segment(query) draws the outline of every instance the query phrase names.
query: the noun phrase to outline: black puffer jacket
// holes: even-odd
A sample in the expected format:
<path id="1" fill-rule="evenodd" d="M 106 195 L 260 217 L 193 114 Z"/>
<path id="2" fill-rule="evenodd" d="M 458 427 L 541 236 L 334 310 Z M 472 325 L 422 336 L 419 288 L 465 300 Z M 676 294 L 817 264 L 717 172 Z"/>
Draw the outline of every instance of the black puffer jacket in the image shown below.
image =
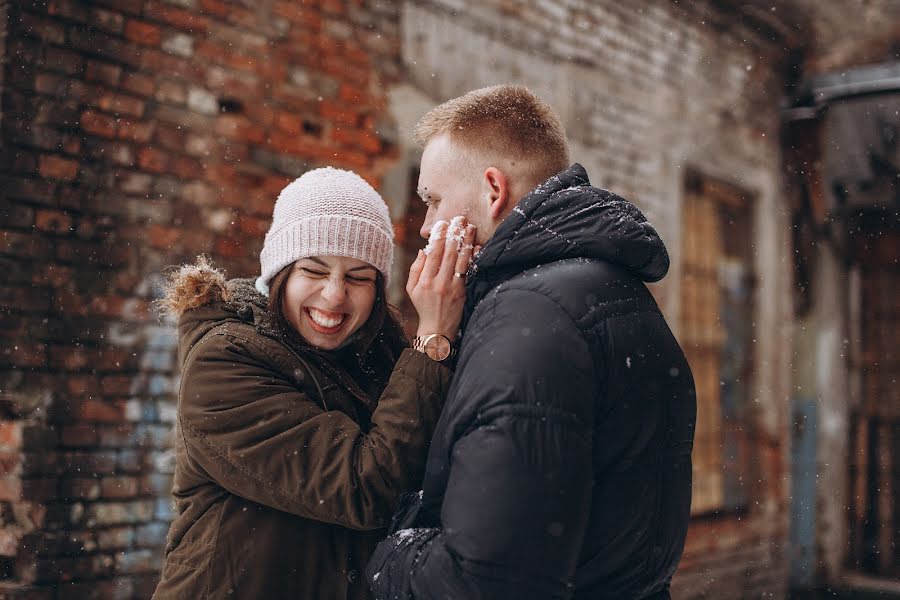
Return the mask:
<path id="1" fill-rule="evenodd" d="M 687 530 L 691 491 L 691 452 L 696 411 L 693 378 L 682 352 L 643 281 L 659 281 L 668 269 L 668 255 L 659 237 L 636 207 L 607 191 L 591 187 L 583 167 L 575 165 L 527 194 L 486 244 L 468 283 L 466 327 L 457 371 L 431 445 L 422 494 L 410 497 L 395 519 L 396 532 L 380 544 L 367 570 L 376 598 L 456 599 L 645 598 L 664 592 L 680 558 Z"/>

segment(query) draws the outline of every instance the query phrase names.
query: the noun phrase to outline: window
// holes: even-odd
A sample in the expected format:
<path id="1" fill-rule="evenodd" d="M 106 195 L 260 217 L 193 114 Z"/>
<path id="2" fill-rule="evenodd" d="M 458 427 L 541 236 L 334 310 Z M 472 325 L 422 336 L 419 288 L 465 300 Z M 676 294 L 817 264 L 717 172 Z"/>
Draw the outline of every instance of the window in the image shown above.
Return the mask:
<path id="1" fill-rule="evenodd" d="M 750 437 L 748 412 L 753 370 L 752 366 L 753 322 L 752 218 L 747 195 L 734 187 L 691 173 L 687 179 L 683 216 L 682 241 L 681 319 L 680 340 L 694 375 L 697 392 L 697 424 L 693 457 L 693 514 L 737 509 L 745 505 L 744 478 L 746 472 L 747 442 Z"/>

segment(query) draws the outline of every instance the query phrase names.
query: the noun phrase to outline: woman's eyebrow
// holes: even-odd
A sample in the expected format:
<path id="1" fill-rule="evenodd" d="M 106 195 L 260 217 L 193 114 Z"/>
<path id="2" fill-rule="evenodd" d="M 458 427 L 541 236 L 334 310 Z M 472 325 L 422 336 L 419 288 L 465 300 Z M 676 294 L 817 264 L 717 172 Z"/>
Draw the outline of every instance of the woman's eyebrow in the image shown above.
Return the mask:
<path id="1" fill-rule="evenodd" d="M 321 260 L 315 257 L 306 257 L 303 259 L 309 260 L 329 269 L 332 268 L 328 264 Z M 348 272 L 352 272 L 357 271 L 368 269 L 375 271 L 375 267 L 368 265 L 365 265 L 357 267 L 348 270 Z"/>
<path id="2" fill-rule="evenodd" d="M 304 257 L 305 260 L 308 260 L 316 263 L 326 268 L 330 268 L 328 264 L 321 260 L 315 257 Z"/>

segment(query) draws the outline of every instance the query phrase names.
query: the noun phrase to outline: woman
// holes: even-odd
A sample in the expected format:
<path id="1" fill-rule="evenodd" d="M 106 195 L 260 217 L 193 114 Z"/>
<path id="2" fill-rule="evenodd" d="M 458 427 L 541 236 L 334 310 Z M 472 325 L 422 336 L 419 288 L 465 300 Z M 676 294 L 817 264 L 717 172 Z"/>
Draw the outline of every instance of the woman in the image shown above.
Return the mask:
<path id="1" fill-rule="evenodd" d="M 385 290 L 393 254 L 392 227 L 385 204 L 376 191 L 356 174 L 328 167 L 310 171 L 286 187 L 279 196 L 261 255 L 261 276 L 256 280 L 230 280 L 204 262 L 182 268 L 167 285 L 166 306 L 177 315 L 182 376 L 178 404 L 177 461 L 173 492 L 178 514 L 170 529 L 162 578 L 153 598 L 322 599 L 369 598 L 363 570 L 400 493 L 419 486 L 429 441 L 451 378 L 445 349 L 434 342 L 456 337 L 464 299 L 463 277 L 471 255 L 474 227 L 441 232 L 429 255 L 420 252 L 410 271 L 407 289 L 420 317 L 417 351 L 409 348 L 400 325 L 386 302 Z"/>

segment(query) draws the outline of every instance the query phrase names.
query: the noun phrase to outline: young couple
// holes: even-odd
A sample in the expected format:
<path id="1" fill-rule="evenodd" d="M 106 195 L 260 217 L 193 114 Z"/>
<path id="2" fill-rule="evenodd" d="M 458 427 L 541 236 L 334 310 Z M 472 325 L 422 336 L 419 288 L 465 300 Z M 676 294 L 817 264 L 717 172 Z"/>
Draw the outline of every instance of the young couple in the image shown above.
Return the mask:
<path id="1" fill-rule="evenodd" d="M 581 165 L 569 166 L 569 147 L 558 115 L 526 88 L 506 85 L 477 90 L 438 106 L 421 119 L 416 133 L 423 150 L 418 192 L 429 207 L 421 232 L 432 239 L 412 264 L 406 288 L 419 315 L 419 331 L 410 344 L 385 296 L 393 252 L 391 220 L 379 194 L 354 173 L 330 168 L 311 170 L 281 191 L 261 255 L 261 276 L 230 281 L 206 263 L 184 267 L 171 279 L 165 301 L 177 316 L 182 374 L 178 405 L 177 460 L 174 488 L 178 514 L 169 533 L 165 565 L 155 598 L 428 599 L 669 598 L 668 585 L 682 552 L 688 522 L 695 406 L 692 373 L 644 282 L 663 278 L 670 263 L 663 242 L 636 207 L 612 193 L 591 186 Z"/>

